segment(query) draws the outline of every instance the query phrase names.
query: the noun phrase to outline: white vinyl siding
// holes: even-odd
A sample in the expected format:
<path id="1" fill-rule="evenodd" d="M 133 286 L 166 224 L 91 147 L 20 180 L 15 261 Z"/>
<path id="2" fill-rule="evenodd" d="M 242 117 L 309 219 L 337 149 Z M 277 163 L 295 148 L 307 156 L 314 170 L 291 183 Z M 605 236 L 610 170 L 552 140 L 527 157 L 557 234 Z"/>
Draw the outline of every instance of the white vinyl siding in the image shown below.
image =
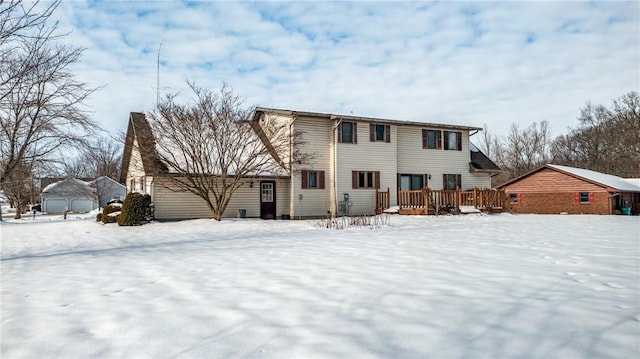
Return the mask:
<path id="1" fill-rule="evenodd" d="M 350 214 L 373 214 L 375 207 L 375 189 L 352 189 L 352 171 L 380 171 L 380 189 L 385 190 L 390 187 L 390 203 L 397 203 L 397 193 L 395 189 L 397 172 L 396 167 L 396 134 L 397 128 L 394 124 L 390 126 L 390 143 L 382 141 L 376 142 L 369 142 L 370 130 L 370 122 L 357 122 L 357 131 L 358 137 L 357 144 L 348 144 L 338 143 L 336 157 L 338 165 L 337 174 L 337 195 L 338 201 L 342 200 L 344 193 L 348 193 L 352 205 L 350 209 Z"/>
<path id="2" fill-rule="evenodd" d="M 199 197 L 187 191 L 173 191 L 167 187 L 170 187 L 169 180 L 165 178 L 157 178 L 153 183 L 153 193 L 152 198 L 155 208 L 155 215 L 156 219 L 178 219 L 211 218 L 211 214 L 205 202 Z M 250 180 L 233 194 L 230 202 L 223 215 L 223 218 L 236 218 L 238 214 L 238 209 L 246 209 L 246 216 L 249 218 L 260 218 L 260 179 L 253 179 L 254 185 L 252 189 L 249 185 Z M 277 219 L 281 218 L 282 214 L 288 214 L 288 202 L 287 197 L 289 189 L 288 183 L 288 179 L 276 179 L 276 207 Z"/>
<path id="3" fill-rule="evenodd" d="M 294 123 L 293 131 L 302 131 L 302 139 L 304 143 L 299 150 L 314 156 L 309 164 L 303 166 L 303 169 L 311 171 L 324 171 L 325 175 L 324 182 L 324 189 L 314 188 L 302 189 L 301 174 L 299 171 L 294 172 L 291 189 L 291 204 L 290 215 L 293 217 L 325 216 L 334 212 L 335 205 L 333 199 L 332 162 L 331 154 L 332 130 L 334 123 L 325 119 L 299 117 Z"/>
<path id="4" fill-rule="evenodd" d="M 134 138 L 134 141 L 131 150 L 131 154 L 128 169 L 125 185 L 127 186 L 126 191 L 128 193 L 134 190 L 131 186 L 132 180 L 135 181 L 135 190 L 141 191 L 141 187 L 140 178 L 145 176 L 144 168 L 142 163 L 142 159 L 139 150 L 139 145 L 137 139 Z M 149 189 L 149 181 L 145 181 L 145 188 Z"/>
<path id="5" fill-rule="evenodd" d="M 431 149 L 423 149 L 422 140 L 422 130 L 442 130 L 443 135 L 445 129 L 428 128 L 428 127 L 423 128 L 416 126 L 402 126 L 398 128 L 397 142 L 398 144 L 398 173 L 423 173 L 431 175 L 427 185 L 433 189 L 443 189 L 443 174 L 462 174 L 462 189 L 467 189 L 475 187 L 490 187 L 490 178 L 488 174 L 470 174 L 469 169 L 470 156 L 468 131 L 454 130 L 462 133 L 462 150 L 458 151 Z"/>

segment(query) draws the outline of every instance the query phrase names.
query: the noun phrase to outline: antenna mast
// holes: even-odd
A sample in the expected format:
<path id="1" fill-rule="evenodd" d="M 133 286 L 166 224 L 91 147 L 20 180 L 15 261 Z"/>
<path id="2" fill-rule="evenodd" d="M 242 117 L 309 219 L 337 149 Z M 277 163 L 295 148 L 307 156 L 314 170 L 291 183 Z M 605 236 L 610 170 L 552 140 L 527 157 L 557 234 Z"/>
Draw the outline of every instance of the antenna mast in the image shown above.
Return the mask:
<path id="1" fill-rule="evenodd" d="M 158 110 L 159 102 L 159 88 L 160 90 L 159 81 L 160 61 L 160 53 L 163 43 L 161 42 L 158 50 L 157 57 L 157 84 L 156 90 L 157 92 L 156 107 Z"/>

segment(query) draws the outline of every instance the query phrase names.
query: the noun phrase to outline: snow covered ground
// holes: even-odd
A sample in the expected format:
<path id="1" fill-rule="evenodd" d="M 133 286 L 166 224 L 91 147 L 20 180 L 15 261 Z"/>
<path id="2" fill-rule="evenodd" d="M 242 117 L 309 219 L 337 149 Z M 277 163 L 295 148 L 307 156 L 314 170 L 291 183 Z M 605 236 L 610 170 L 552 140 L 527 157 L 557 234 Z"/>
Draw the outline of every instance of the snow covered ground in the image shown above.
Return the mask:
<path id="1" fill-rule="evenodd" d="M 317 228 L 313 221 L 199 220 L 128 227 L 100 224 L 81 215 L 39 217 L 1 223 L 1 358 L 164 357 L 422 357 L 455 358 L 487 357 L 568 358 L 637 358 L 640 354 L 640 219 L 627 216 L 466 215 L 460 216 L 421 217 L 391 216 L 389 226 L 332 230 Z"/>

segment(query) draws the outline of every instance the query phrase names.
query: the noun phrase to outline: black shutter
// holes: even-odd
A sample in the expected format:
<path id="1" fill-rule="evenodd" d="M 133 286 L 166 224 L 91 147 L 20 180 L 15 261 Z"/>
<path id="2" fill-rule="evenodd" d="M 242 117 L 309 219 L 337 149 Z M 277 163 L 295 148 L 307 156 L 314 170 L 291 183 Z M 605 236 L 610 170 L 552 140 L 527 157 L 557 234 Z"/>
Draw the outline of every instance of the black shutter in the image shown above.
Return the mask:
<path id="1" fill-rule="evenodd" d="M 352 122 L 352 127 L 353 143 L 356 144 L 357 144 L 357 124 L 356 122 Z"/>
<path id="2" fill-rule="evenodd" d="M 355 189 L 359 188 L 358 185 L 358 172 L 356 171 L 352 171 L 352 188 Z"/>
<path id="3" fill-rule="evenodd" d="M 442 131 L 438 130 L 440 131 L 436 131 L 437 143 L 436 147 L 437 147 L 438 150 L 442 150 Z"/>
<path id="4" fill-rule="evenodd" d="M 374 187 L 377 189 L 381 188 L 380 187 L 380 171 L 375 171 L 374 174 Z"/>
<path id="5" fill-rule="evenodd" d="M 457 132 L 457 150 L 461 151 L 462 149 L 462 134 L 461 132 Z"/>
<path id="6" fill-rule="evenodd" d="M 442 186 L 443 190 L 448 190 L 448 188 L 449 190 L 447 181 L 448 177 L 447 174 L 443 174 L 443 184 Z"/>
<path id="7" fill-rule="evenodd" d="M 422 132 L 422 148 L 425 149 L 427 148 L 428 143 L 427 134 L 428 134 L 427 130 L 423 129 Z"/>
<path id="8" fill-rule="evenodd" d="M 317 173 L 318 179 L 318 188 L 321 189 L 325 189 L 325 171 L 318 171 L 318 175 Z"/>
<path id="9" fill-rule="evenodd" d="M 386 143 L 390 143 L 390 125 L 385 125 L 385 141 Z"/>
<path id="10" fill-rule="evenodd" d="M 375 142 L 376 140 L 376 125 L 374 124 L 370 124 L 370 142 Z"/>

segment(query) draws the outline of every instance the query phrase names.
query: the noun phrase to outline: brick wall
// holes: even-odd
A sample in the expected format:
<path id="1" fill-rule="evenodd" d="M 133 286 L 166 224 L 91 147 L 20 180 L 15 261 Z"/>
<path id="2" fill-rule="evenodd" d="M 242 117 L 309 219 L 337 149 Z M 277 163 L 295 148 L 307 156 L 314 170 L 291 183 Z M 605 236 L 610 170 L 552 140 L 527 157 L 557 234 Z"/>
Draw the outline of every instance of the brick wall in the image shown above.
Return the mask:
<path id="1" fill-rule="evenodd" d="M 564 212 L 571 214 L 609 214 L 609 192 L 591 192 L 593 195 L 593 202 L 586 204 L 582 204 L 575 201 L 575 192 L 559 192 L 555 193 L 519 193 L 520 203 L 512 203 L 512 208 L 515 213 L 557 214 Z"/>

